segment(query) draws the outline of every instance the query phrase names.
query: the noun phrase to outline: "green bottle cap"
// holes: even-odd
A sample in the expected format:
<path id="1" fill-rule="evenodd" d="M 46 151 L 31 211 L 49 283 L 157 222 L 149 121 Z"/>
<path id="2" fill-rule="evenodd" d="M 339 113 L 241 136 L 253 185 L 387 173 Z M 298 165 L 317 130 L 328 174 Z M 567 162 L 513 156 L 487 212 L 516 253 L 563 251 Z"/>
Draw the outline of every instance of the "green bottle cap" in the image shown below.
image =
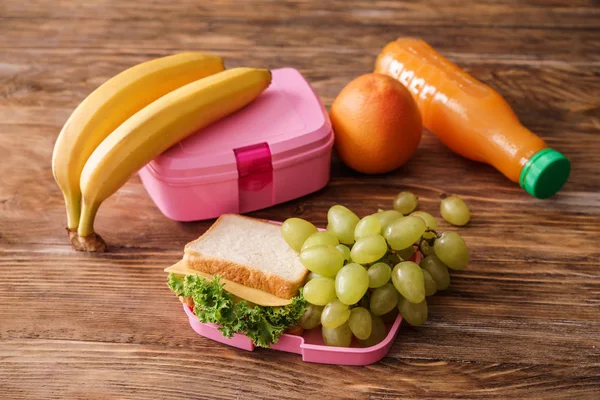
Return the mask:
<path id="1" fill-rule="evenodd" d="M 544 199 L 550 197 L 560 190 L 567 180 L 570 172 L 570 161 L 558 151 L 548 148 L 536 152 L 529 160 L 522 170 L 520 178 L 520 186 L 533 196 L 537 198 Z"/>

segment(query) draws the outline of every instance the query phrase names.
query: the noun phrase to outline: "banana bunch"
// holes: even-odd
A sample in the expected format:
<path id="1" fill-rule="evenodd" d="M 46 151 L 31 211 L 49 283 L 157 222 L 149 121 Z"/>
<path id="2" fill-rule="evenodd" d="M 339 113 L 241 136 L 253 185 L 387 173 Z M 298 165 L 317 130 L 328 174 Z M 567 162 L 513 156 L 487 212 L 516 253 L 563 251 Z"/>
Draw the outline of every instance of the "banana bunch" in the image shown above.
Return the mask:
<path id="1" fill-rule="evenodd" d="M 94 232 L 94 220 L 99 207 L 104 200 L 114 193 L 136 172 L 155 157 L 194 132 L 242 108 L 259 96 L 270 85 L 271 75 L 270 70 L 247 68 L 224 69 L 222 58 L 199 53 L 182 53 L 139 64 L 113 77 L 90 94 L 75 110 L 65 124 L 56 141 L 52 158 L 53 175 L 64 196 L 67 213 L 67 229 L 72 246 L 79 251 L 105 251 L 105 244 L 102 238 Z"/>

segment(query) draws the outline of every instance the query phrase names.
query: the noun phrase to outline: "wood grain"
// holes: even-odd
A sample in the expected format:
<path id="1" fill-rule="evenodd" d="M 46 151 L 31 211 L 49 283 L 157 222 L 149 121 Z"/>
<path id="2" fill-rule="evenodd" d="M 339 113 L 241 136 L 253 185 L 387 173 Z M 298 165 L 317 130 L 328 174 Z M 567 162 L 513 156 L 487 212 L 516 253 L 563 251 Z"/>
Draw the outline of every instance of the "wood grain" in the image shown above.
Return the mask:
<path id="1" fill-rule="evenodd" d="M 600 389 L 600 107 L 600 10 L 596 1 L 526 0 L 476 2 L 450 1 L 283 1 L 71 2 L 3 0 L 0 4 L 0 373 L 0 397 L 14 399 L 161 399 L 184 398 L 229 399 L 252 398 L 461 399 L 597 399 Z M 278 220 L 298 215 L 324 226 L 327 208 L 341 202 L 364 216 L 379 207 L 388 207 L 397 191 L 408 189 L 419 195 L 421 208 L 437 216 L 441 194 L 458 193 L 472 207 L 472 223 L 459 230 L 473 252 L 469 269 L 453 274 L 451 288 L 430 300 L 430 320 L 420 328 L 403 327 L 387 358 L 374 365 L 360 368 L 306 364 L 298 356 L 260 349 L 248 354 L 199 337 L 189 327 L 179 305 L 166 286 L 163 268 L 181 257 L 184 244 L 200 235 L 212 222 L 178 223 L 162 217 L 135 176 L 101 207 L 96 228 L 106 239 L 112 251 L 97 256 L 72 252 L 65 238 L 62 197 L 52 178 L 50 159 L 55 137 L 75 106 L 103 81 L 135 63 L 182 50 L 206 50 L 224 57 L 228 66 L 296 67 L 305 75 L 328 107 L 347 81 L 372 69 L 375 56 L 386 43 L 401 35 L 420 36 L 462 67 L 503 94 L 525 124 L 570 158 L 574 170 L 565 188 L 551 200 L 535 200 L 490 167 L 457 157 L 426 132 L 415 158 L 397 171 L 376 177 L 351 172 L 334 156 L 331 184 L 317 193 L 258 212 L 254 216 Z M 442 222 L 441 229 L 455 229 Z"/>

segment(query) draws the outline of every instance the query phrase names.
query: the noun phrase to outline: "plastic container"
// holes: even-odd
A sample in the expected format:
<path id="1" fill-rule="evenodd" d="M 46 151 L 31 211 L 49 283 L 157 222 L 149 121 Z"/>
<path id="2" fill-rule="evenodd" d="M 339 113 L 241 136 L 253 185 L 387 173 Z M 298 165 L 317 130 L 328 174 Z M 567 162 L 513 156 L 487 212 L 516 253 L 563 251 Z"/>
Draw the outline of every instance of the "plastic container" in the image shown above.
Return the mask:
<path id="1" fill-rule="evenodd" d="M 374 363 L 382 359 L 389 351 L 400 328 L 402 318 L 399 314 L 395 321 L 390 325 L 386 325 L 388 332 L 386 338 L 376 345 L 366 348 L 352 347 L 348 348 L 325 346 L 322 339 L 320 327 L 304 332 L 302 336 L 287 334 L 282 334 L 277 343 L 270 347 L 275 350 L 292 353 L 301 354 L 303 361 L 316 363 L 344 365 L 366 365 Z M 189 319 L 189 323 L 194 331 L 200 335 L 224 344 L 248 351 L 253 351 L 255 347 L 250 339 L 242 334 L 235 334 L 230 338 L 224 337 L 218 329 L 218 325 L 199 322 L 192 309 L 184 303 L 183 308 Z M 357 345 L 353 341 L 353 346 Z"/>
<path id="2" fill-rule="evenodd" d="M 509 105 L 496 91 L 480 82 L 443 57 L 422 40 L 413 38 L 400 38 L 385 47 L 376 61 L 375 72 L 385 74 L 397 79 L 407 87 L 418 104 L 425 126 L 453 151 L 467 158 L 490 164 L 535 197 L 546 198 L 556 193 L 567 181 L 570 171 L 570 164 L 567 158 L 558 151 L 550 149 L 544 141 L 522 125 Z"/>
<path id="3" fill-rule="evenodd" d="M 326 346 L 323 341 L 320 327 L 306 331 L 301 336 L 282 333 L 277 344 L 272 345 L 271 349 L 292 353 L 301 354 L 303 361 L 317 363 L 343 365 L 367 365 L 377 362 L 387 355 L 401 326 L 402 316 L 398 315 L 393 324 L 386 324 L 387 334 L 385 339 L 376 345 L 366 348 L 359 348 L 354 337 L 351 348 Z M 230 338 L 224 337 L 218 329 L 218 325 L 210 323 L 203 323 L 198 320 L 191 307 L 183 304 L 184 311 L 188 317 L 190 325 L 194 331 L 200 335 L 227 345 L 250 351 L 253 351 L 255 347 L 251 339 L 242 334 L 235 334 Z M 420 254 L 416 253 L 409 260 L 419 263 L 421 259 Z M 277 221 L 266 221 L 278 225 L 282 224 Z M 325 230 L 319 227 L 320 232 Z"/>
<path id="4" fill-rule="evenodd" d="M 326 109 L 310 86 L 297 70 L 289 68 L 272 70 L 273 78 L 270 87 L 247 107 L 187 138 L 162 154 L 139 171 L 140 178 L 154 202 L 166 217 L 180 221 L 189 221 L 215 218 L 225 213 L 244 213 L 264 208 L 300 197 L 320 189 L 328 183 L 333 133 Z"/>

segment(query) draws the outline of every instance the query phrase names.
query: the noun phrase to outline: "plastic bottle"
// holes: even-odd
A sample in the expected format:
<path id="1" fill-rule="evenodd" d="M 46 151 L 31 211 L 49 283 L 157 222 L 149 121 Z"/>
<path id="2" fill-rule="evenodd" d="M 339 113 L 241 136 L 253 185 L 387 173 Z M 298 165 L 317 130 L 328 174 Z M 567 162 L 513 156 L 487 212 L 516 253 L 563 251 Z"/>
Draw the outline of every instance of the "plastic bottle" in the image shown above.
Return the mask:
<path id="1" fill-rule="evenodd" d="M 570 164 L 567 158 L 559 152 L 549 148 L 545 142 L 522 125 L 509 105 L 497 92 L 475 79 L 440 55 L 424 41 L 416 38 L 400 38 L 385 47 L 376 61 L 375 72 L 395 77 L 408 88 L 419 106 L 425 126 L 453 151 L 469 159 L 490 164 L 535 197 L 546 198 L 556 193 L 566 182 L 570 172 Z"/>

